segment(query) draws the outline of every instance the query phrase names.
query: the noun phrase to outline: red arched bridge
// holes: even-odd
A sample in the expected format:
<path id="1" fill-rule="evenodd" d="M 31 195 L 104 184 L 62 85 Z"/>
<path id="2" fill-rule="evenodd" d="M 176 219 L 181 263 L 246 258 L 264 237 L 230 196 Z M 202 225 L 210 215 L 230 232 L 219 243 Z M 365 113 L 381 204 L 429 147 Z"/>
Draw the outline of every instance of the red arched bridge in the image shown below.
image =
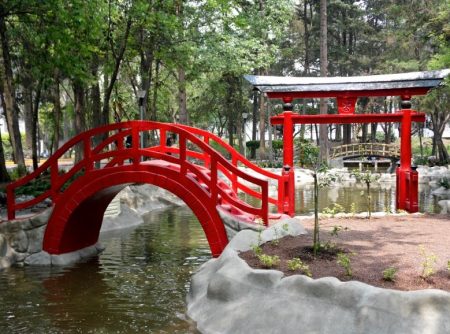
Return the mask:
<path id="1" fill-rule="evenodd" d="M 16 211 L 28 208 L 50 197 L 54 206 L 44 236 L 43 249 L 51 254 L 63 254 L 91 246 L 97 242 L 105 210 L 112 199 L 127 185 L 137 183 L 147 183 L 166 189 L 181 198 L 193 211 L 203 228 L 213 255 L 218 257 L 228 242 L 225 228 L 217 210 L 223 210 L 241 220 L 251 223 L 261 220 L 267 225 L 269 217 L 268 203 L 277 204 L 279 212 L 283 212 L 287 184 L 289 175 L 277 175 L 264 170 L 252 164 L 230 146 L 218 137 L 204 130 L 181 125 L 153 122 L 130 121 L 106 126 L 87 131 L 76 136 L 63 146 L 33 173 L 7 186 L 8 212 L 8 219 L 15 219 Z M 15 201 L 16 192 L 31 182 L 40 182 L 47 178 L 49 187 L 34 199 L 19 203 Z M 81 159 L 67 172 L 61 172 L 59 160 L 78 146 L 83 154 Z M 259 200 L 259 206 L 251 205 L 237 196 L 238 189 Z M 277 199 L 268 195 L 269 182 L 276 182 L 279 192 Z M 257 178 L 239 169 L 238 164 L 249 168 L 259 176 Z M 177 136 L 179 146 L 168 146 L 168 139 Z M 144 137 L 151 145 L 145 145 L 141 142 Z M 219 149 L 215 150 L 211 145 L 213 141 Z M 279 218 L 279 214 L 269 218 Z M 230 156 L 231 160 L 227 159 L 224 154 Z"/>

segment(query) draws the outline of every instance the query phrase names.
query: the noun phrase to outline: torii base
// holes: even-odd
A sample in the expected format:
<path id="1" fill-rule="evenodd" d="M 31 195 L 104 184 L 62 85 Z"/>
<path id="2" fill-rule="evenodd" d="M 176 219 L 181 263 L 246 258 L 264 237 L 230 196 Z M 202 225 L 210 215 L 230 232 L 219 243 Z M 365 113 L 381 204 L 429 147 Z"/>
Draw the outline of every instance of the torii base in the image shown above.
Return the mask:
<path id="1" fill-rule="evenodd" d="M 403 169 L 400 166 L 396 171 L 396 210 L 404 210 L 410 213 L 414 213 L 419 211 L 418 198 L 418 173 L 415 168 Z"/>

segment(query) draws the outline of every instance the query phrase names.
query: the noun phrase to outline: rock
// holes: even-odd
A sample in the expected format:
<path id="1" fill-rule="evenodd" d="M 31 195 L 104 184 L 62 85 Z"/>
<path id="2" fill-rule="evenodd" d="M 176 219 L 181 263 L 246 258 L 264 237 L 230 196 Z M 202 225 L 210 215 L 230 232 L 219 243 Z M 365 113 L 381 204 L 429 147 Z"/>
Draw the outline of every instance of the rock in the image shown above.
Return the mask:
<path id="1" fill-rule="evenodd" d="M 51 255 L 51 266 L 65 266 L 73 264 L 79 262 L 80 260 L 89 258 L 98 255 L 100 251 L 101 247 L 96 244 L 76 251 L 63 254 L 55 255 Z"/>
<path id="2" fill-rule="evenodd" d="M 26 231 L 28 238 L 29 244 L 28 242 L 28 247 L 27 252 L 31 254 L 40 252 L 42 249 L 43 240 L 46 227 L 47 226 L 40 226 L 40 227 L 30 230 Z"/>
<path id="3" fill-rule="evenodd" d="M 438 200 L 438 204 L 441 208 L 441 214 L 446 214 L 450 213 L 450 200 L 440 200 L 439 202 Z"/>
<path id="4" fill-rule="evenodd" d="M 294 218 L 283 220 L 276 224 L 268 228 L 261 233 L 261 237 L 263 242 L 269 241 L 281 238 L 288 235 L 293 236 L 303 235 L 308 234 L 300 221 Z"/>
<path id="5" fill-rule="evenodd" d="M 51 214 L 53 210 L 53 208 L 49 208 L 35 216 L 31 217 L 30 220 L 31 224 L 33 227 L 37 227 L 42 226 L 47 224 Z"/>
<path id="6" fill-rule="evenodd" d="M 104 217 L 101 228 L 101 232 L 110 231 L 134 226 L 139 225 L 143 223 L 143 219 L 141 215 L 139 215 L 136 211 L 121 203 L 120 213 L 118 215 L 110 217 Z"/>
<path id="7" fill-rule="evenodd" d="M 249 230 L 243 230 L 236 234 L 231 240 L 228 245 L 233 249 L 243 252 L 250 250 L 254 245 L 258 245 L 259 239 L 258 237 L 259 233 L 255 231 Z"/>
<path id="8" fill-rule="evenodd" d="M 40 252 L 32 254 L 26 258 L 25 258 L 24 262 L 28 265 L 39 266 L 50 266 L 51 264 L 51 255 L 48 253 L 44 251 L 40 251 Z"/>
<path id="9" fill-rule="evenodd" d="M 28 239 L 27 234 L 22 230 L 19 231 L 11 235 L 9 240 L 10 244 L 10 245 L 15 251 L 20 252 L 26 252 L 28 247 L 29 242 Z"/>
<path id="10" fill-rule="evenodd" d="M 1 258 L 7 255 L 8 246 L 7 241 L 5 237 L 5 236 L 0 234 L 0 258 Z"/>
<path id="11" fill-rule="evenodd" d="M 72 252 L 63 254 L 55 255 L 51 255 L 51 265 L 56 266 L 65 266 L 79 262 L 81 260 L 81 256 L 78 250 L 74 252 Z"/>

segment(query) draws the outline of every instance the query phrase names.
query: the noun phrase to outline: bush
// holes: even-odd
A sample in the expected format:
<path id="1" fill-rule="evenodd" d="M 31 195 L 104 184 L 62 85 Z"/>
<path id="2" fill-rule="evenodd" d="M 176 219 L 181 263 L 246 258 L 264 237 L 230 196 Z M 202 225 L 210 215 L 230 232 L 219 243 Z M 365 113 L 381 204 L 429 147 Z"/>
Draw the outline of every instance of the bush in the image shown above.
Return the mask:
<path id="1" fill-rule="evenodd" d="M 318 161 L 319 153 L 320 149 L 313 143 L 309 141 L 305 140 L 297 140 L 295 146 L 296 144 L 296 151 L 298 155 L 299 162 L 301 167 L 308 166 L 313 166 Z"/>
<path id="2" fill-rule="evenodd" d="M 397 272 L 397 269 L 394 267 L 390 267 L 386 269 L 382 272 L 383 274 L 383 279 L 386 281 L 393 281 L 395 280 L 395 276 Z"/>
<path id="3" fill-rule="evenodd" d="M 450 187 L 450 180 L 446 177 L 442 177 L 444 178 L 440 178 L 439 182 L 439 186 L 446 188 L 444 189 L 449 189 Z"/>

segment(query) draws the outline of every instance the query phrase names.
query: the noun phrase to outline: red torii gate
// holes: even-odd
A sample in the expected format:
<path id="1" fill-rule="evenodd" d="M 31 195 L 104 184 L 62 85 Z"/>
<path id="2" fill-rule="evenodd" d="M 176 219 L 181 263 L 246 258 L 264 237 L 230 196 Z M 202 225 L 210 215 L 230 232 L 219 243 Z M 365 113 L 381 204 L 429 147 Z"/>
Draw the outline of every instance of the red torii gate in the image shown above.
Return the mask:
<path id="1" fill-rule="evenodd" d="M 439 85 L 446 76 L 450 74 L 450 69 L 435 71 L 353 77 L 291 77 L 257 76 L 246 75 L 245 78 L 256 88 L 272 99 L 282 99 L 284 112 L 271 118 L 271 125 L 283 125 L 283 136 L 284 146 L 283 155 L 284 173 L 289 174 L 289 180 L 281 191 L 284 203 L 282 211 L 292 216 L 295 212 L 294 169 L 294 147 L 292 127 L 296 124 L 341 124 L 362 123 L 395 122 L 401 123 L 401 151 L 400 166 L 396 171 L 397 179 L 396 204 L 397 208 L 413 213 L 418 211 L 418 173 L 411 165 L 411 122 L 425 122 L 425 114 L 411 109 L 411 96 L 418 95 L 425 95 L 430 89 Z M 355 105 L 358 97 L 368 97 L 371 96 L 401 96 L 401 110 L 395 113 L 387 114 L 355 114 Z M 302 115 L 293 112 L 292 100 L 296 98 L 337 98 L 338 114 Z"/>

